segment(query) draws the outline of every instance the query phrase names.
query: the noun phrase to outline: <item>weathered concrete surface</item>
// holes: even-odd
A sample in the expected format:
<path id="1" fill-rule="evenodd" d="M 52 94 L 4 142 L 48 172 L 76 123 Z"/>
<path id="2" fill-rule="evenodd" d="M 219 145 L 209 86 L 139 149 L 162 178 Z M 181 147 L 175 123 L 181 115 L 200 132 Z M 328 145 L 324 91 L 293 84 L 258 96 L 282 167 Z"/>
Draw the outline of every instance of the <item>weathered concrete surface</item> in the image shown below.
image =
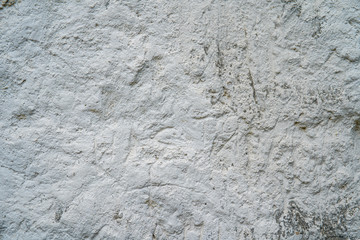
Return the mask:
<path id="1" fill-rule="evenodd" d="M 90 0 L 25 0 L 20 1 L 4 1 L 0 16 L 0 239 L 286 239 L 360 239 L 360 184 L 359 180 L 360 132 L 360 2 L 356 0 L 286 0 L 260 1 L 233 0 L 180 1 Z"/>

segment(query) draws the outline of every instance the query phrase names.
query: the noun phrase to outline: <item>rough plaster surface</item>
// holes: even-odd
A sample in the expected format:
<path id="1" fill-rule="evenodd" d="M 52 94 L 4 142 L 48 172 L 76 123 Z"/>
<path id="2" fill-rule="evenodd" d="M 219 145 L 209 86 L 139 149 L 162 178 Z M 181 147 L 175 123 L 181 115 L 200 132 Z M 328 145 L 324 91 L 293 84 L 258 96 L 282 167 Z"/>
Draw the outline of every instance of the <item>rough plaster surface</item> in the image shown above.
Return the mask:
<path id="1" fill-rule="evenodd" d="M 94 0 L 25 0 L 21 1 L 3 1 L 0 20 L 0 239 L 203 239 L 360 239 L 360 162 L 360 2 L 356 0 L 253 0 L 174 1 Z"/>

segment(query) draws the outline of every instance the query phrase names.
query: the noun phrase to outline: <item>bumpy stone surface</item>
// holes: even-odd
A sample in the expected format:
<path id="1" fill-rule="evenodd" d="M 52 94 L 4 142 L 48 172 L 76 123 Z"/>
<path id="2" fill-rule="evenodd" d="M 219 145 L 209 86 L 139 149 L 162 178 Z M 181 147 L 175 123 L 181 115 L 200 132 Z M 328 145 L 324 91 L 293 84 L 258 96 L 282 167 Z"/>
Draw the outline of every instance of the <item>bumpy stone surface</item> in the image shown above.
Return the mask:
<path id="1" fill-rule="evenodd" d="M 38 1 L 25 0 L 21 1 L 3 1 L 0 18 L 0 239 L 187 239 L 333 239 L 360 239 L 360 60 L 360 2 L 356 0 L 204 0 L 154 0 L 146 1 L 124 0 L 44 0 Z"/>

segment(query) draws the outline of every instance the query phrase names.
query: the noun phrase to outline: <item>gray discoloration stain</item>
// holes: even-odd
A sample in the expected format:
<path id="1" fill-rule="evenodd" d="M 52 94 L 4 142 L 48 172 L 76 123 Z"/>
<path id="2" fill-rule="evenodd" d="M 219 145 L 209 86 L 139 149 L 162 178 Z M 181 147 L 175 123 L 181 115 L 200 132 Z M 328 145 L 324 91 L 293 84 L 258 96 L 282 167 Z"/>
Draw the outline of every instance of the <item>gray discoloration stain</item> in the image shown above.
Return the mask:
<path id="1" fill-rule="evenodd" d="M 32 0 L 5 0 L 1 2 L 0 23 L 0 239 L 127 239 L 162 240 L 173 239 L 320 240 L 336 239 L 359 240 L 360 144 L 360 40 L 360 6 L 357 0 L 334 1 L 288 0 L 256 1 L 241 0 L 165 1 L 102 0 L 98 1 Z"/>

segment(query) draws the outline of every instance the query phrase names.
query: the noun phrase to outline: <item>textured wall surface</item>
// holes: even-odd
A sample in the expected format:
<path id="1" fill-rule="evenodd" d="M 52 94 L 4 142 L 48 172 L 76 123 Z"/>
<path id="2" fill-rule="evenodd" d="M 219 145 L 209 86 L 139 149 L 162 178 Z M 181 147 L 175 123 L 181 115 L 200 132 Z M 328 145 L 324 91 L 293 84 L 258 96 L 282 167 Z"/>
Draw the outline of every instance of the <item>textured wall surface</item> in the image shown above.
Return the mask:
<path id="1" fill-rule="evenodd" d="M 184 239 L 188 240 L 233 239 L 360 239 L 360 2 L 356 0 L 168 0 L 24 0 L 20 1 L 3 1 L 0 13 L 0 239 L 130 239 L 153 240 Z"/>

